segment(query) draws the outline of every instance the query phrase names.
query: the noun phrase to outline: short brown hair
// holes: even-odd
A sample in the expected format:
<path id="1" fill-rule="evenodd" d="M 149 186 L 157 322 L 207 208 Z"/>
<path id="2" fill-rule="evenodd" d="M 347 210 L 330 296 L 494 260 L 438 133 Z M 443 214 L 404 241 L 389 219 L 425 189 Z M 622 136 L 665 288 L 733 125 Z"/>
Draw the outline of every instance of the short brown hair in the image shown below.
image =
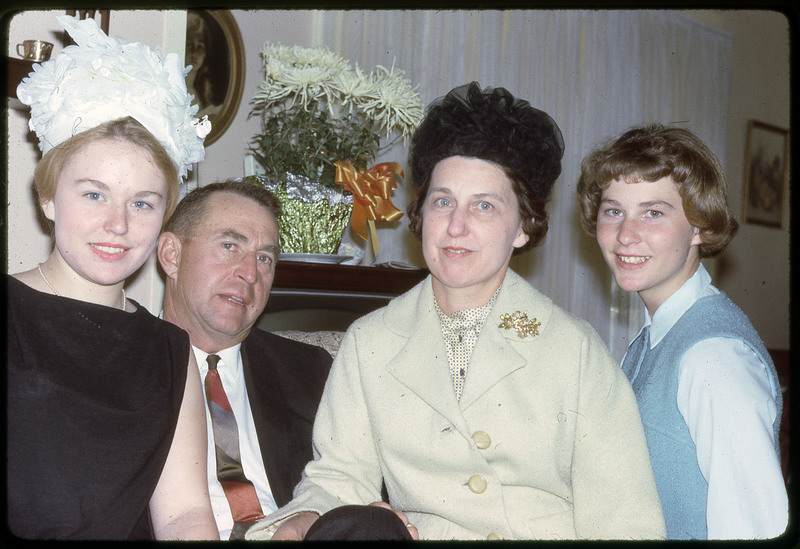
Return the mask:
<path id="1" fill-rule="evenodd" d="M 57 188 L 59 175 L 69 160 L 86 146 L 97 141 L 114 139 L 134 144 L 143 148 L 149 152 L 156 166 L 165 178 L 167 191 L 164 223 L 170 217 L 178 201 L 179 193 L 179 184 L 177 168 L 164 147 L 143 125 L 130 116 L 103 123 L 75 135 L 48 151 L 37 164 L 34 176 L 34 185 L 40 205 L 53 199 Z"/>
<path id="2" fill-rule="evenodd" d="M 670 176 L 677 186 L 684 212 L 690 224 L 698 229 L 703 242 L 699 251 L 700 257 L 711 257 L 723 251 L 738 230 L 738 224 L 727 204 L 727 183 L 718 158 L 702 140 L 689 130 L 652 124 L 633 128 L 587 155 L 582 161 L 580 178 L 577 187 L 583 228 L 591 235 L 596 235 L 597 214 L 603 191 L 615 180 L 654 181 Z"/>
<path id="3" fill-rule="evenodd" d="M 277 222 L 281 215 L 281 207 L 280 200 L 271 191 L 257 184 L 242 180 L 230 179 L 209 184 L 192 190 L 180 201 L 173 214 L 165 226 L 165 230 L 176 235 L 184 242 L 190 241 L 194 235 L 195 228 L 199 225 L 200 219 L 205 213 L 208 201 L 214 193 L 231 193 L 251 200 L 262 206 L 272 214 Z"/>

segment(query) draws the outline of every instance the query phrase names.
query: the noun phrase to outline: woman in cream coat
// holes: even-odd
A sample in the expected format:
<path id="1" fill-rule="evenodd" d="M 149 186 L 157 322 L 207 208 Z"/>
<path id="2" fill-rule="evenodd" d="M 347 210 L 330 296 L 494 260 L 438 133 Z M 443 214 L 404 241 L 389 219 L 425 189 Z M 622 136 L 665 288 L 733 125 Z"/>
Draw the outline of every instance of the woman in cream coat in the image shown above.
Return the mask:
<path id="1" fill-rule="evenodd" d="M 385 307 L 359 320 L 348 330 L 329 377 L 314 426 L 315 460 L 308 464 L 292 502 L 253 527 L 249 538 L 301 539 L 321 514 L 346 504 L 366 504 L 380 499 L 382 481 L 386 486 L 390 505 L 406 518 L 410 532 L 421 539 L 605 539 L 664 538 L 664 524 L 638 411 L 629 383 L 594 330 L 587 323 L 569 315 L 507 267 L 512 255 L 541 243 L 548 227 L 544 204 L 559 173 L 564 141 L 553 119 L 501 88 L 482 90 L 474 83 L 454 90 L 432 105 L 412 141 L 412 178 L 422 189 L 409 211 L 412 230 L 421 237 L 424 255 L 432 276 Z"/>

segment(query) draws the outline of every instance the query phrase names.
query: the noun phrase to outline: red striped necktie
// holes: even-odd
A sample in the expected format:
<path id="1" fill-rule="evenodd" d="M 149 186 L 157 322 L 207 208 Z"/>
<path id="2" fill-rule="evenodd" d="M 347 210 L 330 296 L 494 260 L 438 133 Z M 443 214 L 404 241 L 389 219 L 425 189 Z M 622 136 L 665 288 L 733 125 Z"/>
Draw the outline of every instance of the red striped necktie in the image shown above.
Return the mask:
<path id="1" fill-rule="evenodd" d="M 216 454 L 217 476 L 228 500 L 234 521 L 231 539 L 244 539 L 244 533 L 255 520 L 264 517 L 264 515 L 253 484 L 245 477 L 241 462 L 237 423 L 221 382 L 217 367 L 220 357 L 216 355 L 207 355 L 208 372 L 205 379 L 205 389 L 211 417 Z"/>

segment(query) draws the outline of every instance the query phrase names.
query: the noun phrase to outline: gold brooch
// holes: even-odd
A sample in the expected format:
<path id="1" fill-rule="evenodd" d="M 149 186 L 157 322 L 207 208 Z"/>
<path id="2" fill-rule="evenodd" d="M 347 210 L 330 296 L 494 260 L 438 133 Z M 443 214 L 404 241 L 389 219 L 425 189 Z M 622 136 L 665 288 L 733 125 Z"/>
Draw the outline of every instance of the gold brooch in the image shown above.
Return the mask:
<path id="1" fill-rule="evenodd" d="M 501 316 L 501 322 L 498 327 L 505 329 L 514 329 L 520 338 L 524 338 L 528 335 L 536 336 L 540 335 L 538 329 L 542 324 L 535 319 L 529 320 L 526 313 L 522 313 L 518 310 L 512 314 L 505 314 Z"/>

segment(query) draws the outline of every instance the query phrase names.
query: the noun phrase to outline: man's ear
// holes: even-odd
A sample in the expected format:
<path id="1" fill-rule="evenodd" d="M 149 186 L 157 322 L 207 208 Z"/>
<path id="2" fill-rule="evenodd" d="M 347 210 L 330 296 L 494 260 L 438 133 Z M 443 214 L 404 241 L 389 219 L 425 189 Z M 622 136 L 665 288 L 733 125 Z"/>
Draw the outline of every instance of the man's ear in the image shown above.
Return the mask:
<path id="1" fill-rule="evenodd" d="M 171 279 L 175 279 L 179 268 L 182 242 L 179 237 L 173 233 L 169 232 L 165 232 L 160 235 L 158 241 L 157 256 L 160 264 L 167 277 Z"/>

